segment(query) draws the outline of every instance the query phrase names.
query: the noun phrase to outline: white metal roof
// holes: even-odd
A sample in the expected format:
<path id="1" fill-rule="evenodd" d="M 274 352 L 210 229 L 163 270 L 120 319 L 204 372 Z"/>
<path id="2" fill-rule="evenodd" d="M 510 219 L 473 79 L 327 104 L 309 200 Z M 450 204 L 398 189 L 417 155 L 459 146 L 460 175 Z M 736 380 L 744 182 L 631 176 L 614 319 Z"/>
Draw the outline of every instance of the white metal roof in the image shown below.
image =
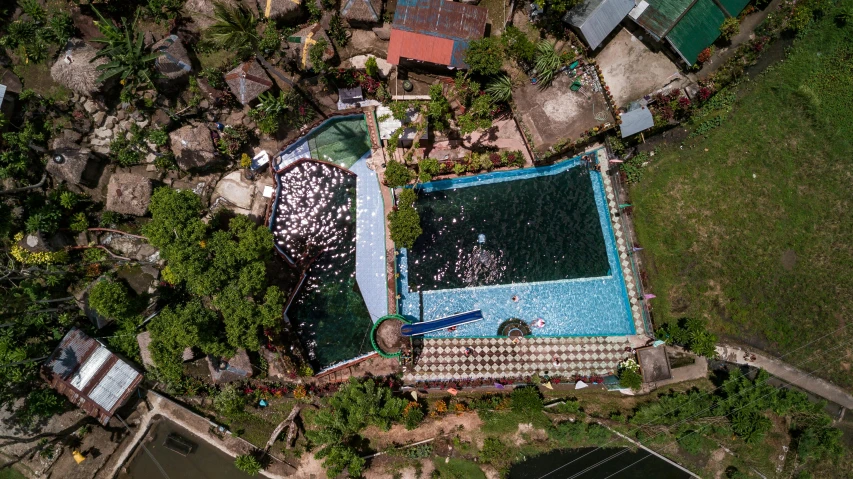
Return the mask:
<path id="1" fill-rule="evenodd" d="M 81 391 L 87 386 L 89 382 L 98 372 L 111 355 L 110 351 L 100 345 L 87 359 L 72 377 L 70 382 L 71 386 Z"/>
<path id="2" fill-rule="evenodd" d="M 140 374 L 140 373 L 123 361 L 118 360 L 90 393 L 89 396 L 94 402 L 106 410 L 111 411 L 114 406 Z"/>

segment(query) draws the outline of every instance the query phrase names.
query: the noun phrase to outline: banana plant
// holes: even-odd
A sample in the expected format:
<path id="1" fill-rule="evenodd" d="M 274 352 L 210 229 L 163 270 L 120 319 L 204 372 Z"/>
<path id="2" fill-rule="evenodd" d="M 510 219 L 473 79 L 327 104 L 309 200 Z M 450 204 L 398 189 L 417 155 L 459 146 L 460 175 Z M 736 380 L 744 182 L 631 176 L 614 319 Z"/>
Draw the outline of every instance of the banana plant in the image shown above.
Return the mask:
<path id="1" fill-rule="evenodd" d="M 110 21 L 105 19 L 97 9 L 92 7 L 99 19 L 96 24 L 103 37 L 92 39 L 91 41 L 104 44 L 104 48 L 98 52 L 95 58 L 108 58 L 108 63 L 98 66 L 97 70 L 101 72 L 97 82 L 104 82 L 112 78 L 118 77 L 124 91 L 132 93 L 141 85 L 154 86 L 152 80 L 152 65 L 160 53 L 149 53 L 144 45 L 144 37 L 135 30 L 137 17 L 131 25 L 122 17 L 124 28 L 119 29 Z"/>

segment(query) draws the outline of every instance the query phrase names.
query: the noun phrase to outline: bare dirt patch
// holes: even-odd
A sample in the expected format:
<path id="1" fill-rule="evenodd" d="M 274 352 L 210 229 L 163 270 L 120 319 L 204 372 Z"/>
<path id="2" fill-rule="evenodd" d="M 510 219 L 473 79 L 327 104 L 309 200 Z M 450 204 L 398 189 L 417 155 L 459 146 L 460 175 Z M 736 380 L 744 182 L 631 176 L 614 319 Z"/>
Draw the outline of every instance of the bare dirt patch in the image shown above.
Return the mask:
<path id="1" fill-rule="evenodd" d="M 678 67 L 662 52 L 653 52 L 638 36 L 623 27 L 620 32 L 608 43 L 596 57 L 596 61 L 601 68 L 605 80 L 618 106 L 625 106 L 629 103 L 666 86 L 682 87 L 689 82 L 679 71 Z"/>
<path id="2" fill-rule="evenodd" d="M 458 430 L 462 439 L 468 441 L 472 440 L 472 434 L 480 429 L 482 422 L 476 412 L 471 412 L 458 415 L 450 415 L 437 420 L 429 420 L 425 422 L 415 430 L 409 431 L 402 425 L 394 425 L 388 432 L 382 431 L 374 426 L 369 427 L 363 432 L 363 436 L 369 439 L 371 443 L 371 447 L 378 451 L 382 451 L 394 446 L 414 443 L 435 437 L 445 433 Z"/>
<path id="3" fill-rule="evenodd" d="M 530 442 L 545 441 L 548 439 L 548 433 L 544 430 L 535 428 L 531 423 L 522 423 L 518 425 L 518 429 L 512 437 L 512 441 L 517 447 Z"/>
<path id="4" fill-rule="evenodd" d="M 787 271 L 792 271 L 796 263 L 797 259 L 796 253 L 791 248 L 782 253 L 781 261 L 783 268 Z"/>

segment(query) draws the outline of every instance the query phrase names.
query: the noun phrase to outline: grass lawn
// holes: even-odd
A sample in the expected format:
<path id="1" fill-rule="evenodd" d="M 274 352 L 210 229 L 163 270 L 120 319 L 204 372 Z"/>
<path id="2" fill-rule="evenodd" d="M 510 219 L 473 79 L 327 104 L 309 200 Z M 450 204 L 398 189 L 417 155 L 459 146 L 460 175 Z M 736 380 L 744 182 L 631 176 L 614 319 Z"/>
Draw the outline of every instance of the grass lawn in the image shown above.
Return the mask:
<path id="1" fill-rule="evenodd" d="M 446 462 L 444 458 L 437 458 L 433 460 L 438 476 L 443 479 L 484 479 L 487 477 L 476 463 L 469 461 L 453 458 Z"/>
<path id="2" fill-rule="evenodd" d="M 654 320 L 658 325 L 684 317 L 706 317 L 712 329 L 726 336 L 784 356 L 784 360 L 853 390 L 853 327 L 853 173 L 853 125 L 848 118 L 853 105 L 853 28 L 835 25 L 839 3 L 795 42 L 789 56 L 757 78 L 739 85 L 732 110 L 718 127 L 679 148 L 663 148 L 645 170 L 643 181 L 631 189 L 637 234 L 643 247 L 653 293 Z M 797 350 L 812 339 L 817 342 Z"/>
<path id="3" fill-rule="evenodd" d="M 44 96 L 55 99 L 59 101 L 63 101 L 67 99 L 71 92 L 65 87 L 54 82 L 50 74 L 50 65 L 46 63 L 29 63 L 14 66 L 13 71 L 20 79 L 25 89 L 31 89 Z"/>
<path id="4" fill-rule="evenodd" d="M 0 479 L 26 479 L 26 476 L 18 472 L 10 467 L 5 467 L 7 468 L 0 469 Z"/>

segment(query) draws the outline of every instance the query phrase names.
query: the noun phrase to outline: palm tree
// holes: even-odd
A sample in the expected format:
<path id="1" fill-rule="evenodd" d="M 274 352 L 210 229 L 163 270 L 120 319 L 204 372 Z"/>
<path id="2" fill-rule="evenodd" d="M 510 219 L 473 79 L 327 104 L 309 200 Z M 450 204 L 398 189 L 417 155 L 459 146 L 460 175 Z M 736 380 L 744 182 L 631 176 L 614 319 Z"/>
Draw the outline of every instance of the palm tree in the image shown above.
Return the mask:
<path id="1" fill-rule="evenodd" d="M 494 102 L 504 102 L 509 100 L 512 96 L 512 80 L 508 75 L 504 74 L 492 81 L 487 86 L 486 91 Z"/>
<path id="2" fill-rule="evenodd" d="M 554 44 L 543 39 L 537 46 L 537 52 L 535 62 L 535 68 L 537 72 L 539 84 L 544 87 L 549 85 L 553 81 L 562 62 L 560 55 L 556 52 Z"/>
<path id="3" fill-rule="evenodd" d="M 106 58 L 111 61 L 97 67 L 101 74 L 96 81 L 103 82 L 118 75 L 125 91 L 132 93 L 141 84 L 153 85 L 151 77 L 151 68 L 159 53 L 148 53 L 145 48 L 143 36 L 135 32 L 136 18 L 131 25 L 124 18 L 122 21 L 124 28 L 119 29 L 112 22 L 105 19 L 93 5 L 93 9 L 100 20 L 95 23 L 104 37 L 92 39 L 92 42 L 102 43 L 106 46 L 96 54 L 95 58 Z"/>
<path id="4" fill-rule="evenodd" d="M 214 4 L 214 15 L 216 22 L 207 29 L 205 33 L 212 42 L 222 48 L 248 54 L 256 51 L 260 41 L 256 27 L 258 19 L 242 6 L 230 7 L 218 2 Z"/>

